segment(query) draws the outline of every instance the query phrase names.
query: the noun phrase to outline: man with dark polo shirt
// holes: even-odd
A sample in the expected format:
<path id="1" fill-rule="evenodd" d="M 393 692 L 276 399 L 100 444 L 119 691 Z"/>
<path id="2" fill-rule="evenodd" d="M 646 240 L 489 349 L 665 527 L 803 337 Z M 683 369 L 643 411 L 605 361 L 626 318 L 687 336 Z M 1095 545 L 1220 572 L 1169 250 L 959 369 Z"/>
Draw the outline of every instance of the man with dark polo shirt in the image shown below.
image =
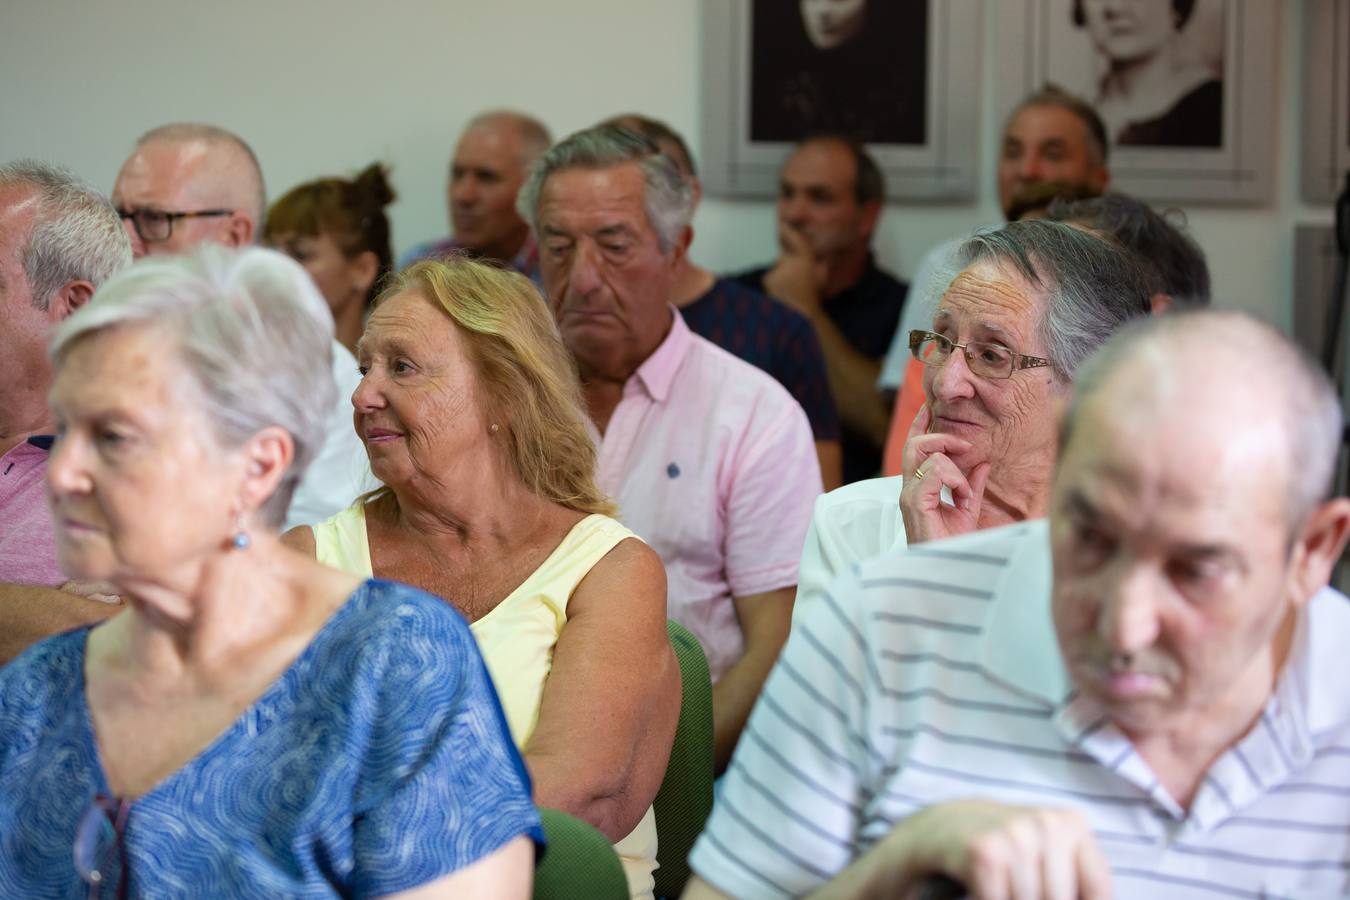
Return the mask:
<path id="1" fill-rule="evenodd" d="M 116 211 L 99 193 L 63 169 L 25 160 L 0 166 L 0 665 L 9 660 L 28 644 L 49 634 L 101 619 L 120 608 L 56 590 L 65 580 L 56 560 L 52 520 L 44 497 L 47 460 L 56 430 L 46 400 L 53 374 L 46 353 L 48 338 L 63 319 L 90 299 L 96 287 L 132 260 L 131 246 Z"/>
<path id="2" fill-rule="evenodd" d="M 773 376 L 789 391 L 806 412 L 812 431 L 825 491 L 842 485 L 842 456 L 838 415 L 828 385 L 824 356 L 811 322 L 801 313 L 729 277 L 719 277 L 684 256 L 679 260 L 672 297 L 690 330 Z M 623 114 L 602 123 L 630 129 L 651 141 L 673 162 L 691 186 L 695 209 L 701 199 L 702 190 L 690 149 L 679 134 L 663 122 L 636 114 Z"/>
<path id="3" fill-rule="evenodd" d="M 882 360 L 896 328 L 908 286 L 877 267 L 869 246 L 884 203 L 884 179 L 874 160 L 859 143 L 841 135 L 810 137 L 797 146 L 781 171 L 777 212 L 780 255 L 775 264 L 738 275 L 737 280 L 778 300 L 804 314 L 813 325 L 824 353 L 831 392 L 840 416 L 844 483 L 877 475 L 890 413 L 875 387 Z"/>

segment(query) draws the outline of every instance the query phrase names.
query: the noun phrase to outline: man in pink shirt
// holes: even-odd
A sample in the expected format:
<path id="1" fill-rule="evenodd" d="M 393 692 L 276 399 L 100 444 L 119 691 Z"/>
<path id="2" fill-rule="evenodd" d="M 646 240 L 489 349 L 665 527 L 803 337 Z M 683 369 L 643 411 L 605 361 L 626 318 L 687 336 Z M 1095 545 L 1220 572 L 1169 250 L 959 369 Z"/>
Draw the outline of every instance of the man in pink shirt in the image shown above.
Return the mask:
<path id="1" fill-rule="evenodd" d="M 671 304 L 675 274 L 690 242 L 691 189 L 674 165 L 644 138 L 621 128 L 602 126 L 577 133 L 550 149 L 535 165 L 519 197 L 520 212 L 532 224 L 539 243 L 542 280 L 563 336 L 581 371 L 587 408 L 597 431 L 599 484 L 617 500 L 623 520 L 661 554 L 667 568 L 669 616 L 689 628 L 704 645 L 712 673 L 717 765 L 723 767 L 788 632 L 801 546 L 821 481 L 810 426 L 798 403 L 771 377 L 691 332 Z"/>
<path id="2" fill-rule="evenodd" d="M 52 375 L 46 353 L 48 338 L 59 322 L 90 299 L 97 285 L 131 261 L 131 247 L 116 212 L 104 197 L 65 170 L 30 160 L 0 166 L 0 587 L 0 663 L 6 662 L 31 642 L 56 631 L 102 619 L 118 608 L 52 589 L 65 580 L 56 562 L 51 520 L 44 497 L 46 462 L 55 430 L 46 401 Z"/>

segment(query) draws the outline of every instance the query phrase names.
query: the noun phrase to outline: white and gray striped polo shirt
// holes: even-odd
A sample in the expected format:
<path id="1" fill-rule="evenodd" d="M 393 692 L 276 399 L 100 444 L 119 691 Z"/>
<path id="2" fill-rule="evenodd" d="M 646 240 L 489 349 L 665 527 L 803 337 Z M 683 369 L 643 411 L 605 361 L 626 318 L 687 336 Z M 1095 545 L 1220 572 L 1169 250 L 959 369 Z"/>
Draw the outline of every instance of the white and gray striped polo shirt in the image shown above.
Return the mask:
<path id="1" fill-rule="evenodd" d="M 823 884 L 887 833 L 893 824 L 923 807 L 970 796 L 1013 804 L 1072 806 L 1084 812 L 1113 868 L 1117 898 L 1329 897 L 1350 891 L 1350 601 L 1328 587 L 1313 599 L 1301 617 L 1290 657 L 1265 710 L 1251 732 L 1212 766 L 1189 811 L 1183 811 L 1158 784 L 1149 767 L 1091 701 L 1077 696 L 1061 660 L 1049 612 L 1051 577 L 1047 522 L 1042 521 L 977 533 L 869 561 L 841 578 L 795 628 L 744 731 L 711 820 L 690 857 L 696 873 L 724 892 L 740 898 L 796 896 Z"/>

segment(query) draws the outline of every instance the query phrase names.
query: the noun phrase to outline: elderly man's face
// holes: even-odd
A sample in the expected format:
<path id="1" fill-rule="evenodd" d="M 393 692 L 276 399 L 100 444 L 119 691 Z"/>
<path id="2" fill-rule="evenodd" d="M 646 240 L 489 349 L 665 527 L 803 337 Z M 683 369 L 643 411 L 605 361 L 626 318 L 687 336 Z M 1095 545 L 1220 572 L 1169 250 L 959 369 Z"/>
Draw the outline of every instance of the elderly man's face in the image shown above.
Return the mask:
<path id="1" fill-rule="evenodd" d="M 1015 195 L 1034 184 L 1048 182 L 1087 185 L 1101 192 L 1109 180 L 1109 174 L 1094 153 L 1086 124 L 1069 110 L 1053 105 L 1036 105 L 1023 108 L 1011 120 L 1004 135 L 998 169 L 998 187 L 1001 206 L 1006 217 Z"/>
<path id="2" fill-rule="evenodd" d="M 835 48 L 848 41 L 860 31 L 863 23 L 866 4 L 866 0 L 800 0 L 801 12 L 807 35 L 814 46 L 823 50 Z"/>
<path id="3" fill-rule="evenodd" d="M 963 352 L 954 352 L 941 365 L 923 367 L 923 384 L 926 401 L 932 415 L 930 431 L 952 434 L 971 443 L 969 452 L 951 455 L 964 472 L 983 462 L 990 462 L 1005 480 L 1017 478 L 1021 471 L 1031 478 L 1047 478 L 1054 458 L 1057 411 L 1065 389 L 1050 367 L 1021 369 L 1005 379 L 984 377 L 971 372 Z M 1046 310 L 1045 296 L 1016 274 L 988 262 L 971 265 L 956 277 L 942 298 L 934 317 L 934 331 L 961 345 L 971 341 L 995 342 L 1016 353 L 1045 358 L 1046 350 L 1037 330 Z"/>
<path id="4" fill-rule="evenodd" d="M 81 580 L 112 580 L 123 585 L 148 578 L 157 581 L 177 567 L 219 552 L 223 537 L 231 533 L 238 490 L 248 468 L 243 453 L 224 450 L 215 442 L 213 425 L 202 411 L 202 401 L 172 353 L 165 353 L 164 336 L 152 327 L 116 328 L 77 340 L 66 352 L 49 396 L 59 435 L 47 470 L 48 498 L 52 508 L 58 557 L 64 571 Z"/>
<path id="5" fill-rule="evenodd" d="M 175 213 L 225 209 L 237 212 L 226 200 L 225 193 L 208 172 L 210 165 L 210 150 L 203 141 L 152 141 L 138 148 L 124 164 L 117 177 L 110 200 L 120 213 L 131 213 L 142 210 Z M 202 243 L 210 241 L 230 246 L 237 245 L 230 228 L 231 216 L 182 217 L 172 222 L 170 236 L 165 240 L 148 241 L 141 238 L 130 219 L 123 218 L 135 258 L 156 254 L 181 254 Z"/>
<path id="6" fill-rule="evenodd" d="M 448 192 L 449 209 L 455 240 L 481 255 L 504 260 L 510 257 L 526 236 L 528 227 L 515 208 L 516 197 L 525 177 L 524 150 L 519 130 L 506 123 L 485 123 L 468 128 L 458 143 L 452 163 Z"/>
<path id="7" fill-rule="evenodd" d="M 867 242 L 874 216 L 857 201 L 856 186 L 857 173 L 854 159 L 848 149 L 837 141 L 811 141 L 795 150 L 785 164 L 781 174 L 777 209 L 779 224 L 797 230 L 804 236 L 817 259 L 827 259 Z"/>
<path id="8" fill-rule="evenodd" d="M 539 202 L 542 280 L 564 339 L 584 368 L 619 374 L 636 367 L 659 346 L 671 323 L 670 301 L 675 266 L 683 250 L 677 248 L 664 252 L 644 207 L 645 179 L 638 164 L 629 162 L 603 169 L 572 168 L 552 174 L 543 185 Z"/>
<path id="9" fill-rule="evenodd" d="M 1114 723 L 1134 738 L 1200 726 L 1258 703 L 1271 691 L 1279 635 L 1298 601 L 1291 573 L 1285 492 L 1289 459 L 1278 416 L 1255 417 L 1237 399 L 1193 409 L 1178 400 L 1179 381 L 1170 393 L 1146 394 L 1145 375 L 1100 392 L 1085 405 L 1057 470 L 1051 509 L 1054 568 L 1053 614 L 1064 660 L 1081 693 L 1101 704 Z"/>

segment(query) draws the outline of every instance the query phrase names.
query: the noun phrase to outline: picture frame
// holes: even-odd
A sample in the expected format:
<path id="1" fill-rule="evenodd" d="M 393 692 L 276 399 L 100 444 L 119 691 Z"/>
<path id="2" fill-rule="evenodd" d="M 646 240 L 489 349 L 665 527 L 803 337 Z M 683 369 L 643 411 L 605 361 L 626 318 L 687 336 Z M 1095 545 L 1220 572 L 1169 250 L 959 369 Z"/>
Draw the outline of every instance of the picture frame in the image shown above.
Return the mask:
<path id="1" fill-rule="evenodd" d="M 1102 25 L 1099 8 L 1080 0 L 1002 0 L 997 24 L 1000 70 L 998 108 L 1005 118 L 1023 98 L 1047 85 L 1058 86 L 1094 105 L 1107 123 L 1111 188 L 1157 203 L 1268 204 L 1274 187 L 1275 70 L 1278 5 L 1267 0 L 1195 0 L 1194 4 L 1163 3 L 1138 5 L 1157 18 L 1151 26 L 1119 20 Z M 1140 80 L 1139 59 L 1161 60 L 1169 60 L 1168 79 Z"/>
<path id="2" fill-rule="evenodd" d="M 813 34 L 801 0 L 704 0 L 702 7 L 702 66 L 701 177 L 707 194 L 739 198 L 769 198 L 777 195 L 779 170 L 797 140 L 820 132 L 843 132 L 862 138 L 887 178 L 887 200 L 969 200 L 975 196 L 977 181 L 980 67 L 983 45 L 981 0 L 865 0 L 868 18 L 850 38 L 861 49 L 845 53 L 831 44 L 846 28 Z"/>
<path id="3" fill-rule="evenodd" d="M 1350 3 L 1345 0 L 1306 0 L 1303 6 L 1302 63 L 1302 142 L 1301 195 L 1309 203 L 1332 203 L 1345 185 L 1346 172 L 1350 170 Z"/>

